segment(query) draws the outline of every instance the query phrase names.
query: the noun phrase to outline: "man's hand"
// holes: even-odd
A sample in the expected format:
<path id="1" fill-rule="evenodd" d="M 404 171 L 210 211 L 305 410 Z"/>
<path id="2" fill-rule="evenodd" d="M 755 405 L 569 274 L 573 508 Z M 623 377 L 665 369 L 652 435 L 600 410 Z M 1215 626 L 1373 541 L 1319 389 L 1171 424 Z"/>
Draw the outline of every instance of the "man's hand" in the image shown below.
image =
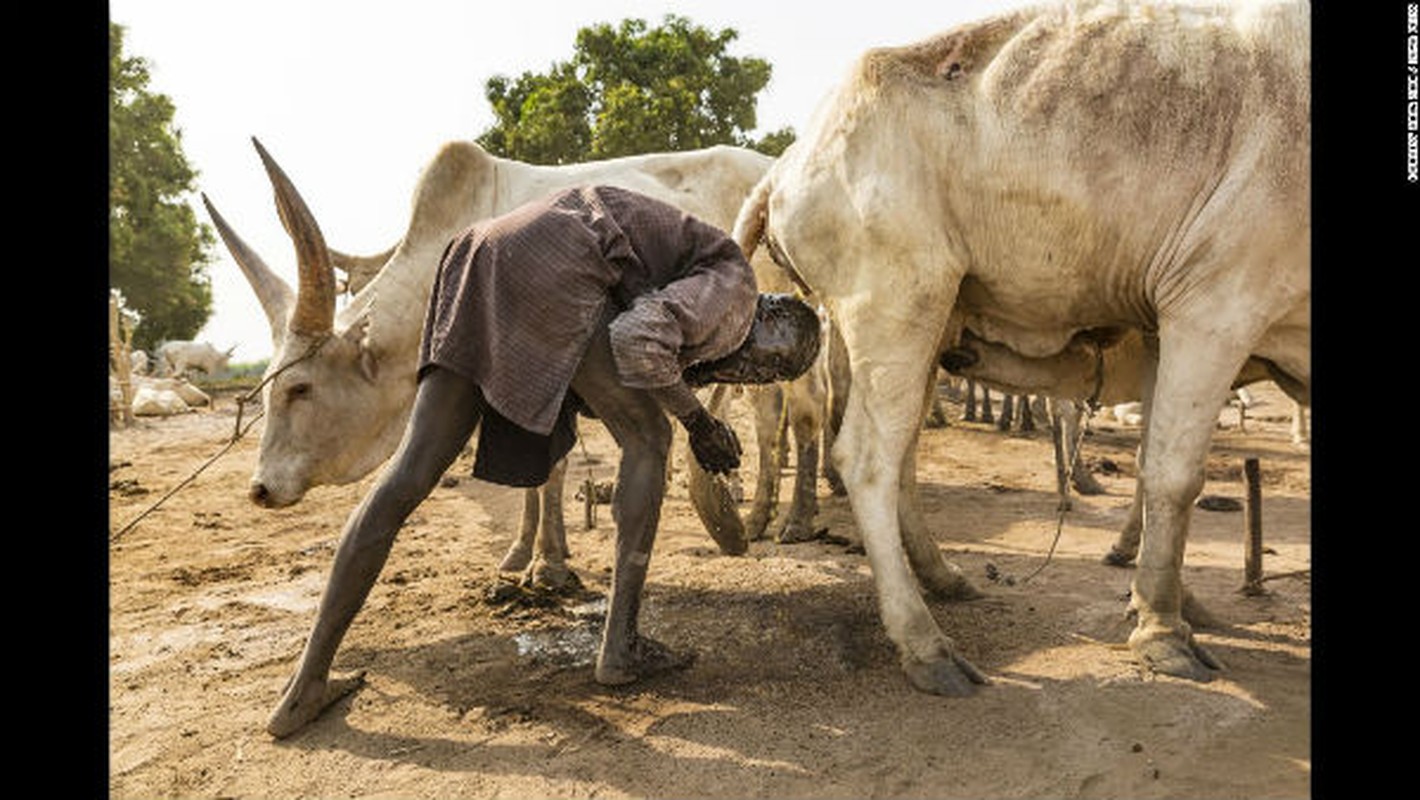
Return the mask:
<path id="1" fill-rule="evenodd" d="M 739 467 L 742 449 L 732 428 L 703 409 L 700 408 L 679 419 L 688 432 L 691 449 L 702 468 L 713 474 L 724 474 Z"/>

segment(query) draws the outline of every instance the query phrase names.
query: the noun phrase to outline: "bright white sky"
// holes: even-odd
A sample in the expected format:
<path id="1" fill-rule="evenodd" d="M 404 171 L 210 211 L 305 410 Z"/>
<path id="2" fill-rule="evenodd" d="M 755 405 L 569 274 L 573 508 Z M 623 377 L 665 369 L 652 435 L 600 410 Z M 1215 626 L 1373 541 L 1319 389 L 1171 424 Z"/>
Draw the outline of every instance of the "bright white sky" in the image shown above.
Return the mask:
<path id="1" fill-rule="evenodd" d="M 906 44 L 972 19 L 1018 4 L 1021 0 L 875 0 L 855 4 L 773 0 L 400 0 L 109 0 L 110 18 L 126 28 L 125 54 L 149 60 L 152 90 L 172 97 L 185 154 L 199 173 L 197 186 L 272 268 L 295 283 L 294 251 L 275 213 L 271 189 L 250 139 L 256 136 L 291 177 L 316 215 L 329 245 L 351 253 L 376 253 L 395 243 L 406 227 L 412 190 L 422 168 L 445 140 L 474 138 L 494 122 L 482 89 L 488 77 L 541 70 L 570 57 L 579 27 L 637 17 L 654 26 L 671 12 L 710 28 L 739 31 L 730 53 L 767 59 L 774 69 L 771 83 L 759 96 L 757 135 L 788 125 L 801 133 L 814 107 L 858 54 L 873 46 Z M 215 313 L 199 337 L 225 349 L 236 345 L 235 362 L 253 362 L 272 355 L 269 329 L 256 297 L 219 240 L 211 270 Z M 192 196 L 199 221 L 211 223 L 198 195 Z"/>

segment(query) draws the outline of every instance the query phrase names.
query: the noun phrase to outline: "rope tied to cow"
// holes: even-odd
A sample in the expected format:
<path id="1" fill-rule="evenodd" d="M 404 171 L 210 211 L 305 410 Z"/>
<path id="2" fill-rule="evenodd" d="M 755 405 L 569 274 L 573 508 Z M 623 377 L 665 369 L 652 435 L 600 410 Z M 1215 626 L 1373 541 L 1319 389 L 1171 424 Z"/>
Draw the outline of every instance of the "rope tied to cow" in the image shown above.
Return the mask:
<path id="1" fill-rule="evenodd" d="M 1104 365 L 1102 348 L 1098 341 L 1094 341 L 1096 373 L 1094 386 L 1091 397 L 1085 401 L 1085 411 L 1079 423 L 1072 455 L 1067 464 L 1064 474 L 1062 494 L 1057 510 L 1056 529 L 1049 549 L 1043 562 L 1027 576 L 1021 580 L 1022 584 L 1027 583 L 1039 574 L 1051 563 L 1063 531 L 1063 525 L 1066 513 L 1071 508 L 1067 500 L 1074 473 L 1079 463 L 1081 448 L 1091 420 L 1098 410 L 1104 379 Z M 1052 419 L 1052 424 L 1059 425 L 1056 421 Z"/>
<path id="2" fill-rule="evenodd" d="M 113 543 L 133 529 L 140 522 L 178 492 L 194 481 L 198 476 L 236 445 L 264 414 L 264 410 L 254 416 L 246 426 L 241 425 L 245 405 L 255 401 L 265 386 L 289 368 L 314 356 L 333 335 L 328 332 L 315 339 L 303 354 L 287 362 L 266 376 L 252 389 L 237 399 L 237 412 L 233 435 L 217 452 L 187 476 L 121 528 L 111 534 L 109 541 Z"/>

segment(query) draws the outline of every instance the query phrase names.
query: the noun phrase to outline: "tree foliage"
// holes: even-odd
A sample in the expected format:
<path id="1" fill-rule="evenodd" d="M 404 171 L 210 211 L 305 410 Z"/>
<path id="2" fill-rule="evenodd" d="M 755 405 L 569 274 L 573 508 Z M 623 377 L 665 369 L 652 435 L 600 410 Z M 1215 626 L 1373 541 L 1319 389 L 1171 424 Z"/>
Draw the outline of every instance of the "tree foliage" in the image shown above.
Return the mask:
<path id="1" fill-rule="evenodd" d="M 485 93 L 497 122 L 477 139 L 489 152 L 531 163 L 563 164 L 651 152 L 691 150 L 723 143 L 751 147 L 776 156 L 795 138 L 791 128 L 779 129 L 755 141 L 749 134 L 756 126 L 756 96 L 770 80 L 772 67 L 762 58 L 729 56 L 728 48 L 739 34 L 732 28 L 715 32 L 676 15 L 667 15 L 660 26 L 649 29 L 642 19 L 624 19 L 617 28 L 605 23 L 579 29 L 571 60 L 553 63 L 545 73 L 525 72 L 515 79 L 497 75 L 486 82 Z"/>
<path id="2" fill-rule="evenodd" d="M 214 239 L 209 227 L 199 221 L 183 195 L 194 190 L 196 172 L 188 163 L 181 147 L 181 133 L 173 126 L 174 106 L 169 97 L 148 91 L 150 75 L 146 60 L 123 54 L 123 26 L 110 23 L 109 147 L 110 154 L 109 253 L 110 286 L 121 291 L 129 306 L 141 314 L 143 321 L 134 335 L 134 345 L 148 350 L 165 339 L 192 339 L 211 315 L 212 295 L 206 269 Z"/>

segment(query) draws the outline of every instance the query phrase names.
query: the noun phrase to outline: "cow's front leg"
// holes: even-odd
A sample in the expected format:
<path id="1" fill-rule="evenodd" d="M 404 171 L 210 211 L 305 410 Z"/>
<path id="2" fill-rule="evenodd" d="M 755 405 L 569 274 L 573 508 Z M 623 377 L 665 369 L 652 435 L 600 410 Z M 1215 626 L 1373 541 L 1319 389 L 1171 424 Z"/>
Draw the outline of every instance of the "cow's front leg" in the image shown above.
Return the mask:
<path id="1" fill-rule="evenodd" d="M 903 669 L 915 687 L 936 694 L 959 696 L 971 693 L 985 678 L 957 649 L 934 621 L 908 565 L 899 522 L 900 475 L 905 455 L 921 422 L 925 385 L 935 354 L 936 332 L 912 314 L 889 320 L 867 305 L 857 305 L 834 315 L 843 325 L 854 378 L 842 428 L 832 456 L 847 486 L 850 501 L 875 580 L 880 612 L 887 634 L 897 647 Z"/>
<path id="2" fill-rule="evenodd" d="M 1246 337 L 1197 330 L 1176 322 L 1174 329 L 1160 331 L 1161 352 L 1146 430 L 1147 455 L 1141 473 L 1145 524 L 1130 603 L 1139 618 L 1128 642 L 1144 664 L 1157 672 L 1206 682 L 1222 664 L 1193 639 L 1191 626 L 1183 619 L 1186 596 L 1181 573 L 1192 505 L 1202 488 L 1206 458 L 1216 420 L 1231 383 L 1248 353 L 1236 344 Z"/>
<path id="3" fill-rule="evenodd" d="M 361 685 L 362 675 L 333 678 L 328 674 L 339 643 L 366 599 L 388 556 L 397 533 L 410 513 L 422 502 L 460 452 L 481 416 L 484 401 L 477 386 L 451 371 L 434 368 L 420 382 L 404 438 L 388 466 L 348 519 L 335 555 L 330 576 L 298 668 L 268 720 L 266 731 L 278 738 L 292 734 L 319 716 L 326 708 Z"/>

